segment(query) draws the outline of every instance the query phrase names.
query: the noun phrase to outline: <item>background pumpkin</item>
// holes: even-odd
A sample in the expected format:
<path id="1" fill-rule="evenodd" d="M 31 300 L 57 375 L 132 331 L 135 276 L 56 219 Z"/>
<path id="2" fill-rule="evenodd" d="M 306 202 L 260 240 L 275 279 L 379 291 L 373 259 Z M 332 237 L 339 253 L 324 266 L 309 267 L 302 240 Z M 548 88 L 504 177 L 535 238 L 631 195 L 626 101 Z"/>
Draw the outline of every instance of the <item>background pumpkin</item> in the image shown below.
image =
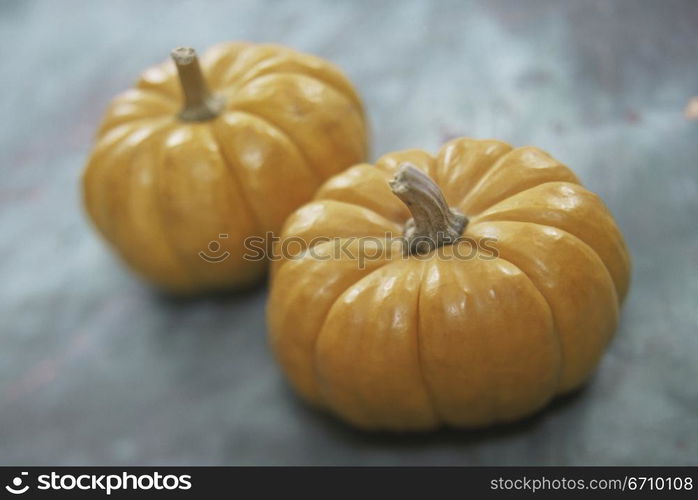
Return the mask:
<path id="1" fill-rule="evenodd" d="M 199 63 L 193 49 L 181 48 L 173 51 L 173 60 L 145 71 L 134 88 L 113 100 L 99 129 L 96 145 L 88 161 L 83 180 L 85 206 L 95 225 L 133 270 L 149 280 L 172 292 L 192 292 L 244 285 L 261 277 L 267 263 L 243 260 L 244 238 L 278 231 L 288 213 L 310 199 L 322 180 L 364 159 L 367 148 L 366 130 L 361 102 L 350 82 L 338 69 L 326 61 L 279 46 L 244 43 L 223 43 L 210 48 Z"/>
<path id="2" fill-rule="evenodd" d="M 479 426 L 517 419 L 538 410 L 556 395 L 578 388 L 592 372 L 616 327 L 619 306 L 627 291 L 631 264 L 622 236 L 601 199 L 581 186 L 573 172 L 536 147 L 516 148 L 494 140 L 456 139 L 443 147 L 436 159 L 419 149 L 384 155 L 375 165 L 359 164 L 325 182 L 312 201 L 290 216 L 280 237 L 299 237 L 309 246 L 315 238 L 375 237 L 367 248 L 355 240 L 348 246 L 355 256 L 368 251 L 381 258 L 366 259 L 364 268 L 345 254 L 334 254 L 333 242 L 317 243 L 312 249 L 276 263 L 268 309 L 271 346 L 292 384 L 305 399 L 360 427 L 399 430 L 429 429 L 440 425 Z M 416 219 L 420 219 L 420 206 L 438 215 L 457 232 L 474 239 L 494 238 L 499 258 L 450 259 L 464 242 L 440 246 L 441 259 L 433 249 L 403 258 L 400 253 L 387 253 L 386 233 L 400 236 L 411 214 L 401 199 L 410 204 Z M 433 190 L 435 181 L 444 197 Z"/>

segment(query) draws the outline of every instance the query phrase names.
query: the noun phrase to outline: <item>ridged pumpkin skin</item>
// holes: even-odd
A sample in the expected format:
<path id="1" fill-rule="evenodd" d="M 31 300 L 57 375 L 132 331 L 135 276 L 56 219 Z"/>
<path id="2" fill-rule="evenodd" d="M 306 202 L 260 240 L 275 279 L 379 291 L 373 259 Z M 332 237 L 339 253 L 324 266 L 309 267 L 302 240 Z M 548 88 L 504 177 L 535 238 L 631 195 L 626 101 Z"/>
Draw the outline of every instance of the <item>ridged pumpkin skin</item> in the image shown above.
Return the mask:
<path id="1" fill-rule="evenodd" d="M 385 155 L 375 165 L 359 164 L 328 180 L 316 193 L 314 201 L 298 209 L 286 222 L 281 238 L 298 237 L 309 243 L 316 237 L 385 237 L 386 232 L 399 235 L 411 213 L 391 191 L 388 183 L 400 165 L 407 161 L 429 175 L 440 187 L 449 206 L 458 208 L 470 219 L 463 235 L 473 239 L 494 238 L 499 258 L 448 259 L 455 246 L 443 246 L 436 252 L 403 258 L 400 253 L 367 260 L 363 269 L 350 256 L 331 254 L 333 242 L 317 243 L 314 252 L 276 262 L 267 312 L 271 346 L 293 386 L 308 401 L 363 429 L 424 430 L 441 426 L 476 427 L 515 420 L 535 412 L 557 395 L 579 387 L 594 369 L 616 328 L 619 307 L 629 287 L 630 261 L 621 233 L 600 198 L 580 185 L 574 172 L 534 146 L 514 149 L 503 141 L 463 139 L 448 142 L 435 158 L 418 149 Z M 348 246 L 355 256 L 362 251 L 356 241 Z M 377 243 L 367 245 L 364 253 L 375 255 Z"/>
<path id="2" fill-rule="evenodd" d="M 112 101 L 98 132 L 97 142 L 83 176 L 85 206 L 95 225 L 131 268 L 148 280 L 172 292 L 185 293 L 237 287 L 253 282 L 264 274 L 267 262 L 243 260 L 245 237 L 264 236 L 267 231 L 278 232 L 289 213 L 310 199 L 323 180 L 366 158 L 367 134 L 361 102 L 350 82 L 336 67 L 321 59 L 279 46 L 242 43 L 225 43 L 211 47 L 201 58 L 201 70 L 211 92 L 225 99 L 221 114 L 212 119 L 188 122 L 178 117 L 183 105 L 183 96 L 175 65 L 171 60 L 144 72 L 134 87 Z M 201 258 L 200 251 L 222 260 L 216 263 Z"/>

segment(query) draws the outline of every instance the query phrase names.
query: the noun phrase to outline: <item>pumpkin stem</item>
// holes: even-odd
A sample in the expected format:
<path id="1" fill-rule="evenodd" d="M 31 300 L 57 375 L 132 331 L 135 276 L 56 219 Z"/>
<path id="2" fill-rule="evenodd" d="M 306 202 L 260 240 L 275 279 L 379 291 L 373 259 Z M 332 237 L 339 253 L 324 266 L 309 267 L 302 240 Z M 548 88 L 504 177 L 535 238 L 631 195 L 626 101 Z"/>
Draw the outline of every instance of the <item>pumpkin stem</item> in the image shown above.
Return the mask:
<path id="1" fill-rule="evenodd" d="M 406 252 L 410 254 L 420 254 L 427 253 L 441 246 L 455 243 L 461 236 L 468 222 L 467 217 L 454 208 L 449 207 L 441 191 L 435 182 L 420 170 L 410 163 L 402 163 L 393 179 L 389 182 L 392 192 L 405 203 L 412 215 L 405 225 L 404 234 L 407 241 Z"/>
<path id="2" fill-rule="evenodd" d="M 203 121 L 212 119 L 219 115 L 224 106 L 223 97 L 211 94 L 202 73 L 195 50 L 189 47 L 178 47 L 171 51 L 171 56 L 177 68 L 179 79 L 184 96 L 184 105 L 178 117 L 185 121 Z"/>

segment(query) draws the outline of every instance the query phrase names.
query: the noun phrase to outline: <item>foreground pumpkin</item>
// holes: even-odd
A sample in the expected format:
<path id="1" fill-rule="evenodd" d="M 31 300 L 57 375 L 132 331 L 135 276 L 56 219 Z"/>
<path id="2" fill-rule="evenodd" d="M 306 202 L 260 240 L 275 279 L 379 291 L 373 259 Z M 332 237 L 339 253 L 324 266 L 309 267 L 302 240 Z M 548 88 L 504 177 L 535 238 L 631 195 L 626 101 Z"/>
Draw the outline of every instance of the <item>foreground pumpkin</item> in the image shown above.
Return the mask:
<path id="1" fill-rule="evenodd" d="M 288 213 L 310 199 L 323 180 L 364 159 L 367 150 L 366 131 L 360 100 L 349 81 L 335 67 L 320 59 L 278 46 L 241 43 L 224 43 L 207 50 L 200 64 L 192 48 L 174 49 L 173 60 L 145 71 L 134 88 L 115 98 L 104 118 L 83 178 L 85 207 L 98 229 L 135 271 L 160 286 L 174 292 L 191 292 L 239 286 L 255 280 L 265 271 L 266 262 L 243 260 L 245 238 L 253 236 L 265 237 L 266 231 L 278 232 Z"/>
<path id="2" fill-rule="evenodd" d="M 571 170 L 535 147 L 516 148 L 494 140 L 457 139 L 444 146 L 436 159 L 419 149 L 386 155 L 374 165 L 359 164 L 325 182 L 312 202 L 297 210 L 286 223 L 281 238 L 289 251 L 303 241 L 305 250 L 276 262 L 268 310 L 271 345 L 291 383 L 305 399 L 364 429 L 421 430 L 441 426 L 474 427 L 515 420 L 537 411 L 556 395 L 578 388 L 595 368 L 616 327 L 619 307 L 628 289 L 630 262 L 623 238 L 606 207 L 596 195 L 582 187 Z M 407 244 L 387 239 L 385 234 L 403 235 Z"/>

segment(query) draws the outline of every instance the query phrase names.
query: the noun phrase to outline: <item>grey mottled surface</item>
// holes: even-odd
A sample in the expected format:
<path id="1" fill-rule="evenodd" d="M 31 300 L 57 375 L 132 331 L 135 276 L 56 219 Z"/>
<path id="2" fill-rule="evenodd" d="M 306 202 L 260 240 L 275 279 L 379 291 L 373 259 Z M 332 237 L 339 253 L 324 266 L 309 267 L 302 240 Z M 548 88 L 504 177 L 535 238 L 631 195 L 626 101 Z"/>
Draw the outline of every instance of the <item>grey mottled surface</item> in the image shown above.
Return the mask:
<path id="1" fill-rule="evenodd" d="M 698 464 L 698 125 L 681 114 L 689 98 L 698 93 L 698 5 L 695 1 L 325 2 L 134 2 L 0 2 L 0 175 L 0 464 Z M 374 156 L 399 148 L 420 147 L 434 151 L 447 138 L 458 135 L 501 138 L 518 145 L 537 144 L 573 167 L 588 187 L 600 193 L 617 217 L 634 257 L 634 280 L 616 339 L 588 389 L 521 424 L 482 432 L 445 431 L 419 437 L 390 437 L 359 434 L 302 406 L 286 388 L 265 345 L 264 287 L 233 296 L 176 302 L 159 297 L 124 271 L 90 229 L 81 211 L 77 181 L 96 125 L 111 96 L 128 86 L 143 68 L 164 58 L 171 47 L 187 43 L 199 48 L 226 39 L 276 41 L 329 58 L 346 69 L 365 99 L 374 131 Z"/>

